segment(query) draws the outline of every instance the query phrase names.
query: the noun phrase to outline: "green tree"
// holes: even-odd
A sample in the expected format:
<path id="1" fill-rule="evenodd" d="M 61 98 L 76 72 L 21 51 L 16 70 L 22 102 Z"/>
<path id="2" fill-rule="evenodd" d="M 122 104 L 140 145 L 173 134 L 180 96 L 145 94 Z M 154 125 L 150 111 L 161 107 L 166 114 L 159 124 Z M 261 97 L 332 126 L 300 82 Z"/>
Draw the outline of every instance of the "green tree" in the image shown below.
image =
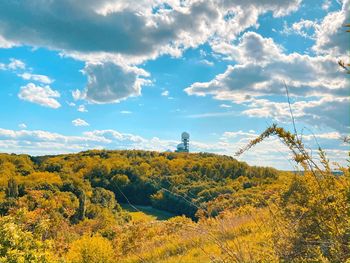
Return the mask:
<path id="1" fill-rule="evenodd" d="M 99 205 L 104 208 L 107 208 L 111 210 L 115 209 L 117 204 L 115 198 L 114 193 L 110 191 L 103 188 L 97 187 L 93 189 L 93 193 L 91 199 L 91 203 Z"/>
<path id="2" fill-rule="evenodd" d="M 86 208 L 87 204 L 86 196 L 85 192 L 81 189 L 77 189 L 79 190 L 76 190 L 79 202 L 79 205 L 76 211 L 76 212 L 73 217 L 72 220 L 73 223 L 77 223 L 85 219 Z"/>
<path id="3" fill-rule="evenodd" d="M 8 185 L 6 189 L 6 197 L 11 198 L 17 198 L 19 194 L 18 186 L 16 181 L 13 177 L 8 180 Z"/>

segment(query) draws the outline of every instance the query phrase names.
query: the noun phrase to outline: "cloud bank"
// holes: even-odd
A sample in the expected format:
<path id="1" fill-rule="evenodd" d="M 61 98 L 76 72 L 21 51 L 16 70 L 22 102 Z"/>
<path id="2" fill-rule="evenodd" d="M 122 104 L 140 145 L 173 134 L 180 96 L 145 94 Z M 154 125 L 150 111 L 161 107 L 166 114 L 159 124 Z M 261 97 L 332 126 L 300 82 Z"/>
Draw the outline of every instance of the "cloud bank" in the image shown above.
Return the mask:
<path id="1" fill-rule="evenodd" d="M 0 46 L 7 47 L 14 45 L 28 45 L 34 47 L 42 47 L 58 51 L 63 54 L 86 62 L 85 70 L 88 79 L 88 83 L 85 90 L 87 100 L 94 103 L 115 103 L 128 97 L 140 95 L 142 86 L 148 83 L 140 78 L 140 69 L 125 67 L 138 65 L 145 61 L 167 54 L 178 58 L 184 50 L 197 47 L 203 43 L 229 42 L 246 29 L 253 26 L 257 27 L 259 16 L 271 11 L 275 17 L 284 16 L 298 9 L 301 0 L 262 1 L 258 0 L 241 1 L 213 0 L 204 1 L 200 0 L 185 1 L 167 0 L 163 1 L 157 0 L 148 1 L 144 0 L 130 2 L 126 0 L 102 0 L 98 1 L 86 0 L 53 0 L 49 1 L 37 0 L 25 0 L 21 1 L 0 1 Z M 115 84 L 117 77 L 119 84 Z"/>
<path id="2" fill-rule="evenodd" d="M 265 38 L 254 32 L 246 32 L 240 39 L 238 45 L 218 45 L 213 47 L 215 51 L 224 55 L 230 60 L 238 63 L 234 65 L 229 65 L 224 73 L 218 75 L 212 80 L 208 82 L 196 82 L 184 90 L 188 95 L 205 96 L 209 95 L 218 100 L 225 100 L 246 106 L 248 109 L 243 111 L 242 114 L 252 117 L 272 118 L 283 122 L 290 121 L 290 116 L 288 104 L 277 99 L 282 96 L 286 97 L 285 83 L 287 84 L 290 96 L 297 102 L 291 104 L 298 119 L 319 127 L 323 125 L 337 129 L 342 132 L 348 132 L 350 128 L 350 113 L 347 109 L 350 102 L 348 95 L 348 84 L 345 73 L 337 66 L 337 59 L 329 55 L 319 55 L 313 56 L 296 53 L 286 54 L 284 50 L 270 38 Z"/>
<path id="3" fill-rule="evenodd" d="M 39 130 L 12 130 L 0 128 L 0 147 L 3 151 L 17 153 L 24 153 L 34 155 L 72 153 L 92 149 L 137 149 L 161 151 L 174 150 L 179 141 L 175 140 L 168 140 L 155 137 L 151 138 L 146 138 L 134 134 L 124 133 L 114 130 L 95 130 L 83 132 L 80 136 L 70 136 Z M 239 158 L 240 160 L 245 161 L 252 165 L 272 166 L 283 169 L 293 169 L 293 164 L 289 161 L 291 157 L 288 153 L 289 152 L 281 143 L 277 138 L 271 138 L 260 144 Z M 256 131 L 229 131 L 225 132 L 214 142 L 210 143 L 191 140 L 190 144 L 191 152 L 209 152 L 234 156 L 235 152 L 257 136 Z M 338 149 L 325 150 L 329 153 L 330 158 L 338 161 L 342 164 L 346 164 L 347 152 L 347 147 L 338 147 Z M 321 134 L 309 135 L 304 138 L 309 144 L 315 136 L 320 140 L 327 141 L 331 140 L 340 144 L 339 133 L 325 133 Z M 268 147 L 269 151 L 265 151 Z"/>

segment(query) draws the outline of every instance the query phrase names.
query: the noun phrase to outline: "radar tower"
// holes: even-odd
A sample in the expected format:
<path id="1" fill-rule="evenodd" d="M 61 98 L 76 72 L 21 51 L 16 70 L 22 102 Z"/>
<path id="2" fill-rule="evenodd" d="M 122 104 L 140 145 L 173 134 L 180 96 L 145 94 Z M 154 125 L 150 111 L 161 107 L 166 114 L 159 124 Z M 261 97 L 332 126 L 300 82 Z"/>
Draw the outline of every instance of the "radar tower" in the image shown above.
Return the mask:
<path id="1" fill-rule="evenodd" d="M 176 152 L 189 152 L 189 140 L 190 136 L 189 133 L 185 132 L 183 132 L 181 136 L 181 141 L 182 141 L 181 143 L 177 145 L 177 149 Z"/>

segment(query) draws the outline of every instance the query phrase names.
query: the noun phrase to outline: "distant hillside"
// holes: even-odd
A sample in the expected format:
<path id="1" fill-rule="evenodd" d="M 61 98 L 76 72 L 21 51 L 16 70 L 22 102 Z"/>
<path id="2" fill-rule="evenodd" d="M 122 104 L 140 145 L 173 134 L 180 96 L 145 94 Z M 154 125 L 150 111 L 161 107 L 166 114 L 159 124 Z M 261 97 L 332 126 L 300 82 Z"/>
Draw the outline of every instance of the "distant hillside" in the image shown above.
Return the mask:
<path id="1" fill-rule="evenodd" d="M 73 154 L 50 156 L 31 157 L 24 155 L 10 155 L 4 154 L 0 155 L 1 169 L 1 176 L 0 187 L 4 190 L 10 177 L 14 177 L 21 188 L 24 196 L 26 189 L 34 189 L 38 190 L 50 188 L 54 191 L 66 191 L 70 189 L 78 189 L 88 194 L 96 188 L 101 188 L 114 192 L 117 202 L 139 205 L 148 205 L 180 215 L 184 215 L 195 218 L 198 210 L 215 215 L 229 206 L 237 206 L 243 203 L 251 203 L 256 206 L 263 206 L 263 204 L 254 202 L 250 195 L 257 189 L 271 183 L 277 179 L 279 173 L 274 168 L 252 167 L 231 157 L 204 153 L 192 154 L 180 153 L 164 153 L 132 150 L 128 151 L 100 151 L 95 150 Z M 225 207 L 214 205 L 217 198 L 225 199 Z M 249 192 L 249 198 L 245 194 Z"/>

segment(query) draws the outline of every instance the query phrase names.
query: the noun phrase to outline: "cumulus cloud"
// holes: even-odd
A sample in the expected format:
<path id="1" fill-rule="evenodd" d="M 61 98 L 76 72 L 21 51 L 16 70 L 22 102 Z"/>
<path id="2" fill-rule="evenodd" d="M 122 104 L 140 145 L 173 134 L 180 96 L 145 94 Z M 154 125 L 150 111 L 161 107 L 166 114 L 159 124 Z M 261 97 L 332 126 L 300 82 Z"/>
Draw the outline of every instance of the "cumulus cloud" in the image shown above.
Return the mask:
<path id="1" fill-rule="evenodd" d="M 75 101 L 79 100 L 84 99 L 85 95 L 84 93 L 77 89 L 73 91 L 72 92 L 72 96 Z"/>
<path id="2" fill-rule="evenodd" d="M 38 74 L 33 74 L 26 72 L 25 73 L 19 74 L 17 75 L 19 76 L 25 80 L 29 80 L 39 82 L 45 84 L 50 84 L 54 81 L 47 76 Z"/>
<path id="3" fill-rule="evenodd" d="M 25 69 L 26 66 L 24 62 L 18 59 L 11 58 L 10 61 L 11 62 L 7 65 L 8 69 L 14 70 L 19 69 Z"/>
<path id="4" fill-rule="evenodd" d="M 293 23 L 291 27 L 288 26 L 287 23 L 285 23 L 283 28 L 282 33 L 288 35 L 292 34 L 296 34 L 301 36 L 305 38 L 313 39 L 315 38 L 314 33 L 315 35 L 315 29 L 318 25 L 317 26 L 317 22 L 309 20 L 305 20 L 303 19 L 299 21 L 294 23 Z"/>
<path id="5" fill-rule="evenodd" d="M 350 127 L 349 108 L 350 98 L 322 98 L 324 99 L 309 101 L 298 101 L 291 104 L 294 116 L 298 121 L 302 121 L 311 125 L 314 127 L 321 128 L 325 126 L 335 129 L 343 133 L 348 133 Z M 250 117 L 267 118 L 272 119 L 278 122 L 287 123 L 291 123 L 291 119 L 288 102 L 275 102 L 264 99 L 255 99 L 248 105 L 249 109 L 242 111 L 242 114 Z"/>
<path id="6" fill-rule="evenodd" d="M 33 83 L 28 83 L 27 85 L 23 86 L 20 88 L 20 92 L 18 93 L 18 97 L 23 100 L 38 104 L 42 106 L 49 107 L 55 109 L 59 108 L 62 105 L 54 98 L 59 98 L 61 94 L 57 91 L 53 90 L 48 86 L 37 86 Z"/>
<path id="7" fill-rule="evenodd" d="M 21 60 L 13 58 L 10 58 L 10 62 L 6 64 L 4 63 L 0 63 L 0 70 L 6 70 L 15 71 L 19 69 L 24 70 L 26 68 L 26 64 Z"/>
<path id="8" fill-rule="evenodd" d="M 26 0 L 19 3 L 4 0 L 0 5 L 0 18 L 1 26 L 0 35 L 9 41 L 13 41 L 34 46 L 43 46 L 62 50 L 84 52 L 104 52 L 134 55 L 149 55 L 160 50 L 167 52 L 180 46 L 191 47 L 199 44 L 215 33 L 227 36 L 230 31 L 240 32 L 246 28 L 257 22 L 257 15 L 270 11 L 276 16 L 282 16 L 296 10 L 300 4 L 301 0 L 285 1 L 259 1 L 255 0 L 245 1 L 229 1 L 225 0 L 215 1 L 175 1 L 171 0 L 165 1 L 139 1 L 132 4 L 127 0 L 117 2 L 112 0 L 92 1 L 80 0 L 72 1 L 66 0 L 43 2 L 39 0 Z M 226 19 L 228 12 L 235 15 L 230 20 Z M 66 15 L 62 18 L 61 13 L 64 8 Z"/>
<path id="9" fill-rule="evenodd" d="M 215 45 L 213 46 L 213 50 L 217 52 L 229 56 L 227 57 L 238 62 L 241 64 L 253 63 L 258 64 L 264 64 L 272 60 L 279 59 L 282 52 L 282 48 L 278 45 L 270 38 L 264 38 L 260 35 L 254 32 L 249 31 L 244 33 L 239 42 L 238 46 L 224 44 L 226 43 Z"/>
<path id="10" fill-rule="evenodd" d="M 27 127 L 28 126 L 24 123 L 21 123 L 17 126 L 22 129 L 26 129 Z"/>
<path id="11" fill-rule="evenodd" d="M 350 111 L 349 113 L 350 97 L 346 97 L 344 98 L 337 98 L 333 99 L 329 98 L 324 98 L 319 101 L 310 107 L 306 107 L 304 111 L 306 115 L 302 118 L 307 118 L 307 121 L 318 127 L 322 127 L 322 125 L 326 125 L 346 134 L 349 134 L 350 126 Z"/>
<path id="12" fill-rule="evenodd" d="M 316 28 L 316 32 L 315 36 L 316 38 L 316 42 L 313 48 L 317 53 L 322 54 L 331 54 L 335 56 L 345 56 L 349 54 L 349 38 L 348 34 L 346 34 L 344 25 L 348 23 L 350 19 L 350 0 L 342 0 L 342 9 L 339 11 L 332 12 L 327 15 L 323 20 Z"/>
<path id="13" fill-rule="evenodd" d="M 169 91 L 168 90 L 164 90 L 161 94 L 161 96 L 165 96 L 165 97 L 169 96 Z"/>
<path id="14" fill-rule="evenodd" d="M 110 103 L 117 102 L 130 96 L 136 96 L 140 94 L 143 82 L 139 78 L 139 74 L 125 68 L 111 65 L 118 64 L 138 65 L 147 60 L 153 59 L 165 54 L 178 57 L 188 48 L 194 48 L 208 41 L 212 44 L 232 41 L 242 32 L 246 29 L 253 26 L 258 27 L 258 20 L 260 15 L 270 12 L 276 17 L 286 15 L 298 9 L 301 0 L 266 1 L 256 0 L 243 1 L 237 0 L 215 0 L 204 1 L 200 0 L 186 1 L 169 0 L 163 1 L 157 0 L 132 2 L 125 0 L 118 1 L 110 0 L 93 1 L 89 0 L 54 0 L 50 1 L 34 0 L 25 0 L 20 2 L 4 1 L 0 2 L 0 35 L 1 43 L 13 43 L 57 50 L 63 54 L 87 62 L 85 69 L 89 80 L 85 95 L 78 98 L 97 103 Z M 102 76 L 98 70 L 113 71 L 121 80 L 118 86 L 115 81 L 117 79 L 110 76 Z M 208 65 L 213 65 L 210 61 L 202 60 Z M 91 64 L 100 64 L 99 69 Z M 61 16 L 63 9 L 66 16 Z M 104 95 L 111 95 L 110 99 Z"/>
<path id="15" fill-rule="evenodd" d="M 3 37 L 0 35 L 0 48 L 11 48 L 15 46 L 15 44 L 7 40 Z"/>
<path id="16" fill-rule="evenodd" d="M 202 59 L 204 60 L 200 60 L 199 63 L 203 65 L 210 66 L 214 66 L 214 63 L 213 62 L 206 59 Z"/>
<path id="17" fill-rule="evenodd" d="M 323 4 L 322 5 L 322 9 L 326 11 L 328 11 L 328 10 L 331 6 L 332 2 L 331 4 L 331 0 L 324 0 Z"/>
<path id="18" fill-rule="evenodd" d="M 72 124 L 77 127 L 80 126 L 89 126 L 89 124 L 84 120 L 79 118 L 74 120 L 73 119 Z"/>
<path id="19" fill-rule="evenodd" d="M 102 64 L 87 64 L 84 70 L 84 74 L 86 74 L 88 78 L 88 83 L 85 91 L 84 91 L 86 99 L 94 103 L 113 103 L 118 102 L 132 96 L 139 96 L 141 93 L 141 86 L 149 83 L 149 80 L 142 78 L 148 76 L 149 74 L 143 70 L 135 67 L 123 66 L 112 63 L 106 63 Z"/>
<path id="20" fill-rule="evenodd" d="M 285 54 L 282 48 L 275 43 L 272 39 L 264 38 L 256 33 L 248 32 L 241 37 L 239 44 L 228 49 L 219 49 L 215 51 L 224 53 L 231 59 L 237 61 L 236 66 L 229 65 L 224 73 L 218 75 L 212 80 L 208 82 L 196 82 L 184 90 L 190 95 L 204 96 L 210 95 L 219 100 L 229 100 L 249 107 L 242 113 L 249 116 L 260 117 L 272 117 L 280 121 L 286 121 L 289 114 L 287 103 L 273 102 L 272 96 L 285 96 L 285 81 L 289 86 L 289 94 L 299 102 L 294 105 L 297 110 L 296 116 L 314 125 L 325 124 L 330 127 L 344 131 L 348 128 L 349 112 L 344 107 L 348 100 L 346 76 L 339 70 L 336 60 L 330 56 L 315 56 L 301 55 L 297 53 Z M 333 112 L 341 113 L 344 118 L 331 118 Z M 305 97 L 309 97 L 314 102 L 305 101 Z M 328 103 L 333 103 L 334 107 L 327 107 Z"/>
<path id="21" fill-rule="evenodd" d="M 88 111 L 85 106 L 86 105 L 79 105 L 78 109 L 76 109 L 80 112 L 88 112 Z"/>

